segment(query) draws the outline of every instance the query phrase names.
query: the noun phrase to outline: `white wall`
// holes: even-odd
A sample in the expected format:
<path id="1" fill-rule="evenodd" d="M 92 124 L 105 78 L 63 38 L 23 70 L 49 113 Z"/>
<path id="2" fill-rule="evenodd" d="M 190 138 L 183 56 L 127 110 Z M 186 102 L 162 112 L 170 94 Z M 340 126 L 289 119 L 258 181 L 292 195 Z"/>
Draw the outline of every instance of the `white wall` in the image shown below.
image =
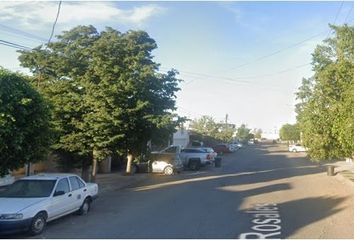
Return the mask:
<path id="1" fill-rule="evenodd" d="M 176 145 L 180 146 L 185 147 L 189 144 L 189 132 L 187 130 L 183 130 L 179 129 L 176 133 L 173 134 L 173 141 L 172 145 Z"/>

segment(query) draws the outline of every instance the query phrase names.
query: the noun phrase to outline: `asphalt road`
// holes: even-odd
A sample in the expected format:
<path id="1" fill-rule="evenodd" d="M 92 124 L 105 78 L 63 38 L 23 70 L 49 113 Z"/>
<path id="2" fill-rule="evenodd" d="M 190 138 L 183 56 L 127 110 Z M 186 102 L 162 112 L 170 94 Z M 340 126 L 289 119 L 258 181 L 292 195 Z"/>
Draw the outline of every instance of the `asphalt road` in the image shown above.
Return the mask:
<path id="1" fill-rule="evenodd" d="M 326 176 L 325 169 L 307 161 L 303 153 L 288 153 L 285 148 L 278 145 L 262 145 L 250 146 L 223 157 L 222 168 L 206 167 L 197 172 L 186 171 L 176 176 L 151 176 L 144 182 L 126 189 L 102 194 L 94 204 L 90 213 L 86 216 L 71 215 L 49 223 L 45 232 L 37 238 L 236 238 L 243 237 L 254 238 L 258 237 L 279 238 L 354 238 L 354 200 L 354 188 L 341 182 L 335 177 Z"/>

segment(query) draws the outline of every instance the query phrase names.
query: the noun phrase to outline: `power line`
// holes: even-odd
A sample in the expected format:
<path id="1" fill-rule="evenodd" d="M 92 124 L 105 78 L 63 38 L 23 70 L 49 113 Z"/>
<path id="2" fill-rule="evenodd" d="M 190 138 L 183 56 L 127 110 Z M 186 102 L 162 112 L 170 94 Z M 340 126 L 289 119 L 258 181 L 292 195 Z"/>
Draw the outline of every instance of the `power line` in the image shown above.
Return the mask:
<path id="1" fill-rule="evenodd" d="M 17 47 L 13 45 L 8 44 L 0 42 L 0 45 L 2 45 L 14 48 L 23 50 L 23 48 Z"/>
<path id="2" fill-rule="evenodd" d="M 296 43 L 284 48 L 278 50 L 272 53 L 257 58 L 251 62 L 246 63 L 242 64 L 230 69 L 230 70 L 234 70 L 251 64 L 273 56 L 291 48 L 296 47 L 302 44 L 319 36 L 328 31 L 326 31 L 317 34 L 306 39 Z M 335 19 L 333 24 L 335 24 L 339 15 L 340 12 L 343 6 L 344 1 L 343 0 L 336 14 Z M 330 29 L 326 37 L 327 39 L 331 31 Z"/>
<path id="3" fill-rule="evenodd" d="M 335 19 L 333 23 L 334 24 L 335 24 L 342 9 L 344 2 L 345 1 L 342 1 L 340 6 L 336 14 Z"/>
<path id="4" fill-rule="evenodd" d="M 34 39 L 42 42 L 45 41 L 46 41 L 46 39 L 35 35 L 31 33 L 28 33 L 22 30 L 17 29 L 12 27 L 7 26 L 3 24 L 0 24 L 0 29 L 2 29 L 4 31 L 15 34 L 19 36 L 26 37 L 24 38 L 30 39 Z"/>
<path id="5" fill-rule="evenodd" d="M 24 50 L 32 50 L 30 49 L 32 48 L 28 47 L 22 45 L 7 41 L 3 40 L 0 40 L 0 44 L 3 45 L 19 49 Z"/>
<path id="6" fill-rule="evenodd" d="M 324 32 L 319 33 L 299 42 L 293 44 L 284 48 L 283 48 L 271 53 L 257 58 L 251 62 L 246 63 L 242 64 L 230 69 L 231 70 L 237 69 L 251 64 L 258 61 L 265 59 L 280 53 L 284 51 L 298 46 L 321 35 L 325 33 L 327 33 L 327 31 L 322 31 Z M 269 74 L 256 76 L 244 77 L 240 77 L 232 78 L 232 80 L 239 79 L 257 78 L 262 77 L 275 75 L 281 73 L 288 72 L 300 67 L 309 65 L 312 63 L 309 63 L 298 66 L 296 66 L 293 68 L 287 69 L 274 74 Z M 180 72 L 188 75 L 189 74 L 198 75 L 200 76 L 216 78 L 221 78 L 230 80 L 230 78 L 213 76 L 201 73 L 182 71 Z M 341 10 L 343 6 L 344 2 L 343 0 L 337 12 L 333 24 L 335 24 L 341 11 Z M 354 6 L 354 4 L 347 15 L 347 19 L 348 17 Z M 331 31 L 331 28 L 328 33 L 326 39 L 329 35 Z M 250 82 L 244 81 L 241 82 L 245 83 L 249 83 Z M 242 81 L 237 81 L 240 82 Z"/>
<path id="7" fill-rule="evenodd" d="M 303 44 L 304 43 L 317 37 L 327 32 L 328 31 L 325 31 L 312 36 L 306 39 L 288 46 L 286 47 L 273 52 L 257 58 L 250 62 L 245 63 L 237 66 L 230 69 L 229 70 L 229 71 L 241 68 L 243 67 L 254 63 L 273 56 L 278 54 L 289 49 L 296 47 Z"/>
<path id="8" fill-rule="evenodd" d="M 55 28 L 55 27 L 57 23 L 61 8 L 62 1 L 59 1 L 57 12 L 55 20 L 53 24 L 52 29 L 47 45 L 49 44 L 54 34 Z"/>
<path id="9" fill-rule="evenodd" d="M 352 11 L 354 7 L 354 3 L 353 3 L 345 19 L 344 23 L 348 23 L 347 22 Z"/>
<path id="10" fill-rule="evenodd" d="M 333 25 L 335 25 L 341 11 L 344 3 L 344 1 L 342 1 L 340 6 L 337 11 L 335 18 L 333 22 Z M 326 39 L 328 38 L 332 30 L 330 27 L 330 31 L 329 29 Z"/>
<path id="11" fill-rule="evenodd" d="M 278 75 L 284 73 L 300 68 L 310 65 L 312 63 L 305 63 L 307 64 L 303 64 L 288 68 L 272 73 L 258 75 L 248 76 L 231 77 L 219 76 L 204 74 L 191 72 L 185 71 L 178 71 L 181 73 L 188 76 L 188 75 L 192 77 L 197 77 L 199 76 L 209 78 L 221 79 L 226 80 L 230 82 L 246 83 L 255 84 L 255 82 L 245 81 L 241 81 L 238 79 L 252 79 L 265 77 Z"/>

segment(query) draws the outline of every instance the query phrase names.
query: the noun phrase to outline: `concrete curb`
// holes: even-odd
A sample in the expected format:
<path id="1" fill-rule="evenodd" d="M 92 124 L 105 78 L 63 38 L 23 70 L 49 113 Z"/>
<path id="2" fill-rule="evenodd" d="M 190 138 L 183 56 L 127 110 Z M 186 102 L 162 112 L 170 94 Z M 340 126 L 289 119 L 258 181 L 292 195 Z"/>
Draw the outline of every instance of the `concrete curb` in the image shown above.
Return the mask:
<path id="1" fill-rule="evenodd" d="M 334 177 L 337 178 L 335 179 L 349 186 L 354 187 L 354 181 L 353 181 L 346 176 L 342 175 L 344 174 L 342 173 L 346 171 L 339 171 L 341 172 L 337 172 Z M 353 175 L 354 177 L 354 173 L 353 171 Z"/>

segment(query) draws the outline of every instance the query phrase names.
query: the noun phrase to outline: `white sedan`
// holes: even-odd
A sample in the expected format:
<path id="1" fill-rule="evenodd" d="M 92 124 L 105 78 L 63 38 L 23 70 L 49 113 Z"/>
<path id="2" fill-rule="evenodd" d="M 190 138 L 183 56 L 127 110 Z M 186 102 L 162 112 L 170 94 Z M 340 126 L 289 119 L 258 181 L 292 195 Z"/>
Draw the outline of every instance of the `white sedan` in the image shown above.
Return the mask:
<path id="1" fill-rule="evenodd" d="M 296 145 L 289 145 L 289 149 L 287 149 L 291 152 L 305 152 L 307 151 L 305 147 L 299 144 L 294 144 Z"/>
<path id="2" fill-rule="evenodd" d="M 72 174 L 40 174 L 23 178 L 17 181 L 4 190 L 0 192 L 0 234 L 5 234 L 23 231 L 28 231 L 32 235 L 40 234 L 44 230 L 46 223 L 53 220 L 74 212 L 84 215 L 89 211 L 91 202 L 98 196 L 98 185 L 94 183 L 85 183 L 79 176 Z"/>

